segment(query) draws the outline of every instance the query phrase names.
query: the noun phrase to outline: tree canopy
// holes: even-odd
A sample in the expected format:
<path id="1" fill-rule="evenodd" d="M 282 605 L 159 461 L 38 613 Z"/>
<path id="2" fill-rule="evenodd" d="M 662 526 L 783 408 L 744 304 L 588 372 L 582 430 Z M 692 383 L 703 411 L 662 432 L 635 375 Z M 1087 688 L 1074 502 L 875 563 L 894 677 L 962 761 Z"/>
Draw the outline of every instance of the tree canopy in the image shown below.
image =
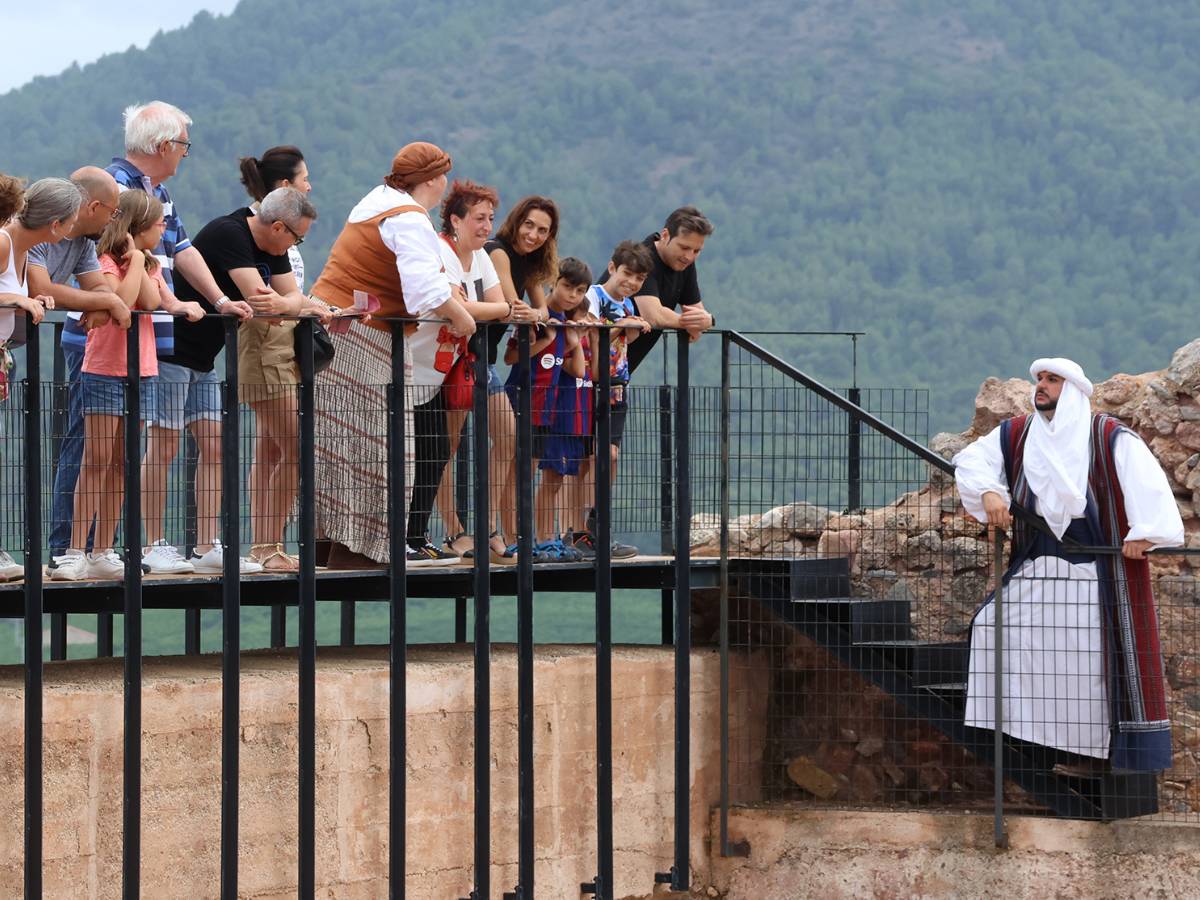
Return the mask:
<path id="1" fill-rule="evenodd" d="M 413 139 L 433 140 L 453 154 L 454 173 L 498 187 L 502 212 L 526 192 L 551 195 L 564 211 L 560 249 L 600 265 L 615 242 L 649 234 L 675 206 L 694 202 L 717 224 L 699 263 L 704 300 L 725 328 L 862 331 L 858 373 L 861 383 L 932 388 L 934 429 L 963 426 L 977 385 L 988 374 L 1020 374 L 1037 355 L 1071 355 L 1095 377 L 1165 367 L 1172 350 L 1193 336 L 1183 314 L 1200 285 L 1200 56 L 1200 21 L 1193 2 L 1114 0 L 766 0 L 741 6 L 710 0 L 581 4 L 575 0 L 407 1 L 244 0 L 230 17 L 200 14 L 184 29 L 156 36 L 145 50 L 129 50 L 0 95 L 0 170 L 35 178 L 121 154 L 121 109 L 155 97 L 178 104 L 194 118 L 192 154 L 170 185 L 190 231 L 244 202 L 236 161 L 276 144 L 295 143 L 307 156 L 320 216 L 303 251 L 314 274 L 352 204 L 382 177 L 396 148 Z M 839 384 L 849 379 L 848 341 L 774 338 L 768 343 L 800 368 Z M 700 356 L 715 377 L 712 347 Z"/>

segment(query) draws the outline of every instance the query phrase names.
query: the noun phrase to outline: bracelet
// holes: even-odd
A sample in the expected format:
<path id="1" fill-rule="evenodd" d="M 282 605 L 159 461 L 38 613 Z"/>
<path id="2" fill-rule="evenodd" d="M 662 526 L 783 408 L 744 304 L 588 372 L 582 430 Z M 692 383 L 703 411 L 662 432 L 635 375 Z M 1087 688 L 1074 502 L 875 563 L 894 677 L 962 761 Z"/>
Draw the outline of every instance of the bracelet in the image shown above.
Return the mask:
<path id="1" fill-rule="evenodd" d="M 507 319 L 511 319 L 514 313 L 514 304 L 506 299 L 508 310 L 506 317 Z"/>
<path id="2" fill-rule="evenodd" d="M 224 295 L 216 299 L 213 303 L 214 308 L 219 311 L 230 301 L 228 297 Z"/>

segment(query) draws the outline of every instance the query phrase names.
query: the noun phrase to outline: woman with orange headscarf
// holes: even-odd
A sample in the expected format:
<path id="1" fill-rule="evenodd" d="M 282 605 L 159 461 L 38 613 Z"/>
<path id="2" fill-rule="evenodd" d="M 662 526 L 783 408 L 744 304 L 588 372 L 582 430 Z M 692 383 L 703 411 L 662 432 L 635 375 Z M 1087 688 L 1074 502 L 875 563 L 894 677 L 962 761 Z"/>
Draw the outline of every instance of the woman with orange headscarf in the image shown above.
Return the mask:
<path id="1" fill-rule="evenodd" d="M 374 297 L 378 304 L 369 323 L 353 323 L 345 333 L 333 335 L 335 359 L 317 380 L 317 525 L 332 543 L 328 566 L 335 568 L 368 567 L 389 561 L 387 502 L 387 387 L 391 381 L 392 319 L 443 318 L 456 337 L 474 334 L 475 322 L 450 287 L 442 266 L 437 235 L 428 212 L 440 204 L 452 163 L 449 155 L 429 142 L 407 144 L 395 155 L 389 174 L 355 206 L 331 250 L 328 260 L 312 290 L 312 296 L 343 309 L 354 307 L 356 298 Z M 414 480 L 413 403 L 406 395 L 405 496 L 400 522 L 405 521 Z M 412 377 L 411 355 L 406 352 L 406 380 Z M 416 324 L 404 328 L 405 342 Z"/>

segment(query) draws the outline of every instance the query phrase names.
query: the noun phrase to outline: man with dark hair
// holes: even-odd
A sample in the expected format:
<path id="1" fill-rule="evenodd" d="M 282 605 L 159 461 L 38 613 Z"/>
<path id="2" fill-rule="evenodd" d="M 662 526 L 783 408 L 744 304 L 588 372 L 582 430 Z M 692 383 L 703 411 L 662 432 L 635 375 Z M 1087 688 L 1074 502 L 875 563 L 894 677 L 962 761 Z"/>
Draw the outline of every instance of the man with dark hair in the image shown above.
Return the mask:
<path id="1" fill-rule="evenodd" d="M 714 231 L 712 223 L 694 206 L 685 206 L 671 212 L 660 232 L 648 236 L 643 242 L 652 255 L 653 266 L 635 299 L 638 314 L 656 328 L 682 328 L 687 330 L 693 340 L 715 325 L 715 318 L 703 307 L 695 263 L 707 239 Z M 657 342 L 660 332 L 652 331 L 629 349 L 629 372 L 635 371 Z"/>
<path id="2" fill-rule="evenodd" d="M 1171 768 L 1172 750 L 1161 653 L 1147 549 L 1182 545 L 1185 535 L 1179 511 L 1163 468 L 1140 437 L 1112 416 L 1091 413 L 1092 386 L 1079 365 L 1065 358 L 1042 358 L 1031 364 L 1033 414 L 1008 419 L 954 456 L 956 484 L 966 512 L 993 528 L 1013 527 L 1012 558 L 1004 579 L 1003 731 L 1014 738 L 1052 748 L 1065 755 L 1055 769 L 1067 775 L 1091 775 L 1108 768 L 1147 771 Z M 994 730 L 995 604 L 990 596 L 972 621 L 965 725 Z M 1122 547 L 1121 556 L 1095 555 L 1089 547 Z M 1021 507 L 1028 515 L 1014 522 L 1011 507 Z"/>

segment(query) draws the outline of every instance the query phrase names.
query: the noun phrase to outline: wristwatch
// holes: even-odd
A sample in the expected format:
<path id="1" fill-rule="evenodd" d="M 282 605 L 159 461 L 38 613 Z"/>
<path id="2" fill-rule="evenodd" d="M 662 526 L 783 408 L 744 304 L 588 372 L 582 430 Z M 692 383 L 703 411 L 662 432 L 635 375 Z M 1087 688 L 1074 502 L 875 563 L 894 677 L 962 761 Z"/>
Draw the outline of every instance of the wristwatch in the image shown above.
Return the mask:
<path id="1" fill-rule="evenodd" d="M 214 308 L 219 311 L 230 301 L 228 297 L 224 295 L 216 299 L 213 303 Z"/>

